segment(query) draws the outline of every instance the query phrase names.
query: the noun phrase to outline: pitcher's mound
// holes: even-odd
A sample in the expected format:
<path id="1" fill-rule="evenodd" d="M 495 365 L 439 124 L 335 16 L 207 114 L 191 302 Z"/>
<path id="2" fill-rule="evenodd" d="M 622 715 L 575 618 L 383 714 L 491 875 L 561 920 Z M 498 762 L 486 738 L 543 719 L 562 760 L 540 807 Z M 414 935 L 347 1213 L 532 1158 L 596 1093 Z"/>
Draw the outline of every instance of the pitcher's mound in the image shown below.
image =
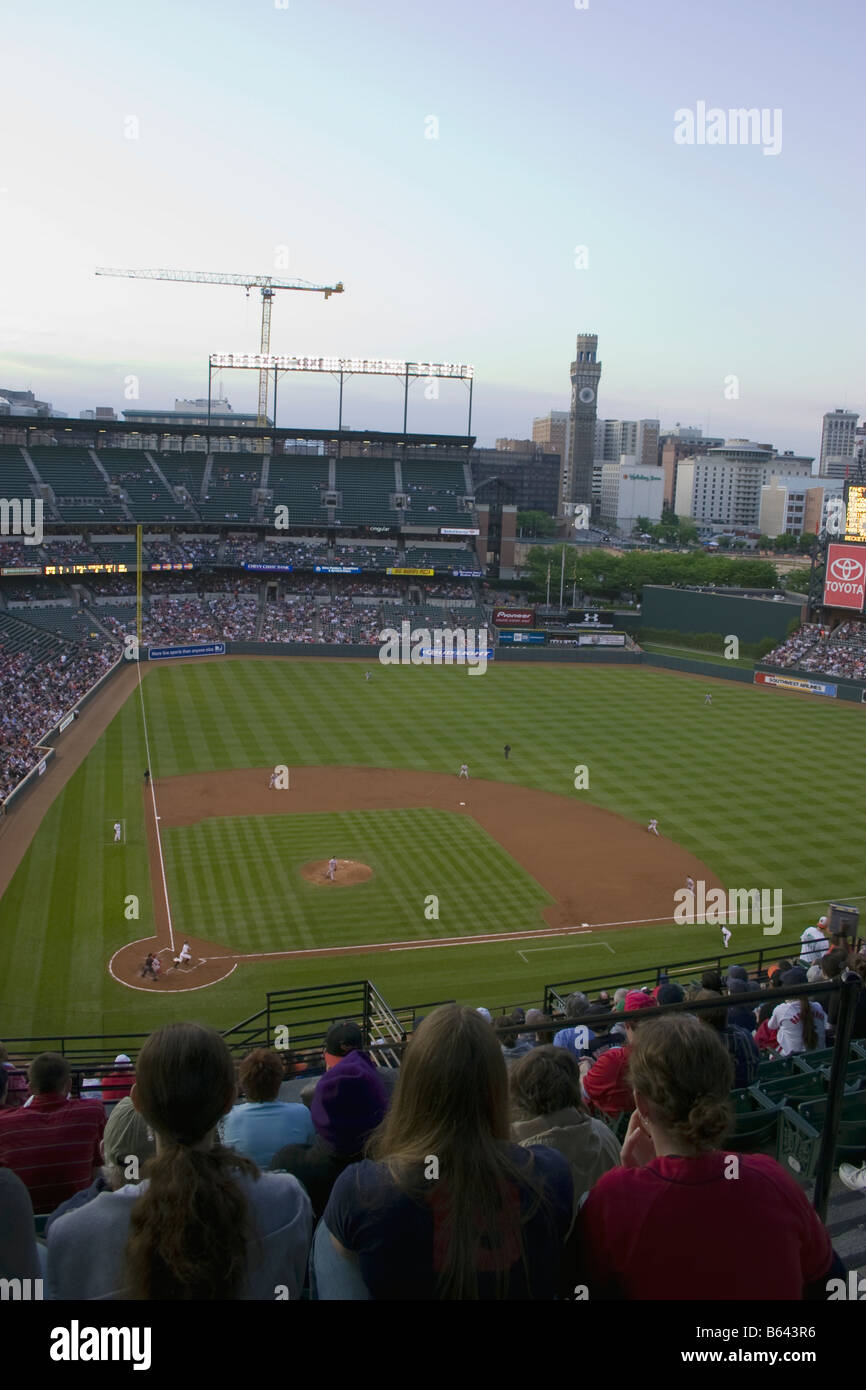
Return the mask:
<path id="1" fill-rule="evenodd" d="M 329 860 L 313 861 L 303 866 L 300 871 L 303 878 L 307 881 L 318 885 L 331 887 L 355 885 L 372 877 L 373 872 L 370 867 L 357 861 L 338 859 L 335 880 L 328 879 Z"/>

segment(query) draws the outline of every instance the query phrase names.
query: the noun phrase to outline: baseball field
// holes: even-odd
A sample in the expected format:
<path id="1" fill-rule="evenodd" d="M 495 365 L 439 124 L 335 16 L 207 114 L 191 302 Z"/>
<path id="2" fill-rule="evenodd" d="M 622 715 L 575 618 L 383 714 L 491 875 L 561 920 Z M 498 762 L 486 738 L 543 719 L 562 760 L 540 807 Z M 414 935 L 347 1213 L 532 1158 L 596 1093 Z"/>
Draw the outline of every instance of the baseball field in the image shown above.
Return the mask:
<path id="1" fill-rule="evenodd" d="M 85 712 L 75 728 L 84 760 L 64 783 L 63 751 L 31 797 L 40 819 L 25 807 L 8 816 L 0 834 L 0 934 L 5 964 L 0 983 L 0 1016 L 5 1037 L 148 1030 L 160 1022 L 187 1016 L 225 1028 L 262 1007 L 267 989 L 370 977 L 392 1005 L 450 998 L 492 1005 L 539 999 L 546 983 L 716 953 L 722 944 L 717 925 L 673 925 L 674 893 L 689 876 L 723 888 L 781 889 L 785 911 L 779 942 L 794 939 L 830 899 L 866 901 L 866 799 L 862 793 L 861 708 L 647 668 L 493 665 L 480 677 L 461 668 L 375 667 L 370 682 L 357 661 L 241 659 L 142 665 Z M 735 926 L 731 948 L 772 943 L 758 924 Z M 147 951 L 158 952 L 164 968 L 158 983 L 139 975 Z M 190 941 L 192 961 L 171 969 L 182 942 Z M 658 818 L 660 838 L 646 832 L 651 817 Z M 333 882 L 326 877 L 330 858 L 339 861 Z"/>

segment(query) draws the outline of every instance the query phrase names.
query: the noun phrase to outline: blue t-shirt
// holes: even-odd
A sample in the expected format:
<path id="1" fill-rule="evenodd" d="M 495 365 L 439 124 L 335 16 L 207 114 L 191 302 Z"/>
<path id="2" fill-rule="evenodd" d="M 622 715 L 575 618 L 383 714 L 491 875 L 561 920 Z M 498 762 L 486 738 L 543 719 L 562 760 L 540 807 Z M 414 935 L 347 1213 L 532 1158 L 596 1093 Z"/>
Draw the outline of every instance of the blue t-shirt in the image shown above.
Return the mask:
<path id="1" fill-rule="evenodd" d="M 235 1106 L 225 1119 L 222 1126 L 222 1140 L 225 1145 L 242 1153 L 253 1160 L 262 1169 L 267 1169 L 277 1151 L 288 1144 L 310 1144 L 316 1134 L 310 1111 L 304 1104 L 274 1101 L 245 1103 Z"/>
<path id="2" fill-rule="evenodd" d="M 568 1050 L 577 1056 L 583 1056 L 587 1054 L 591 1043 L 596 1037 L 595 1033 L 585 1025 L 569 1026 L 557 1032 L 554 1037 L 553 1044 Z"/>
<path id="3" fill-rule="evenodd" d="M 323 1219 L 325 1226 L 341 1245 L 358 1256 L 361 1275 L 373 1300 L 436 1300 L 437 1279 L 448 1233 L 447 1188 L 444 1180 L 430 1180 L 427 1199 L 410 1196 L 398 1188 L 384 1164 L 364 1160 L 347 1168 L 335 1182 Z M 505 1220 L 502 1224 L 502 1246 L 497 1250 L 482 1244 L 478 1273 L 479 1299 L 488 1300 L 498 1298 L 498 1271 L 508 1271 L 507 1300 L 551 1300 L 558 1296 L 562 1286 L 566 1242 L 573 1216 L 573 1182 L 570 1164 L 557 1150 L 543 1146 L 522 1147 L 507 1143 L 507 1155 L 519 1167 L 533 1165 L 535 1183 L 546 1199 L 539 1203 L 530 1182 L 510 1184 L 508 1191 L 514 1216 L 520 1215 L 526 1265 L 521 1257 L 515 1231 L 509 1232 Z M 320 1288 L 320 1297 L 328 1298 L 328 1290 Z"/>

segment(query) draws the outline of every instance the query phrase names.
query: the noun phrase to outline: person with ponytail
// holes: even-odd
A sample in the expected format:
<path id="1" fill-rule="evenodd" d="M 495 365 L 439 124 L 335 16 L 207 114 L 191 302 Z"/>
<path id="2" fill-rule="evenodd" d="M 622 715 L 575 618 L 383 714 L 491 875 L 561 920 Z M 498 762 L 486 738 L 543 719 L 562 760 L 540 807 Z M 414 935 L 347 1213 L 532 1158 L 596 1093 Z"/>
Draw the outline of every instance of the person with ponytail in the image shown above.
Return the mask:
<path id="1" fill-rule="evenodd" d="M 781 1002 L 775 1009 L 769 1021 L 769 1028 L 777 1032 L 779 1052 L 783 1057 L 825 1048 L 826 1042 L 827 1016 L 822 1006 L 803 995 Z M 781 982 L 783 986 L 788 986 L 806 983 L 805 973 L 799 966 L 784 975 Z"/>
<path id="2" fill-rule="evenodd" d="M 150 1035 L 139 1055 L 131 1100 L 156 1136 L 156 1155 L 142 1167 L 142 1182 L 96 1196 L 87 1206 L 56 1219 L 48 1235 L 48 1296 L 57 1299 L 211 1300 L 266 1299 L 301 1296 L 311 1238 L 312 1218 L 309 1197 L 291 1174 L 261 1173 L 249 1158 L 218 1143 L 217 1123 L 231 1110 L 237 1091 L 233 1058 L 217 1032 L 192 1023 L 175 1023 Z"/>
<path id="3" fill-rule="evenodd" d="M 635 1107 L 623 1146 L 622 1165 L 597 1179 L 578 1217 L 578 1281 L 586 1286 L 589 1299 L 664 1300 L 774 1300 L 827 1299 L 827 1279 L 845 1276 L 826 1230 L 799 1186 L 777 1161 L 765 1155 L 729 1153 L 721 1147 L 732 1125 L 728 1096 L 733 1083 L 733 1062 L 717 1032 L 693 1016 L 681 1012 L 644 1021 L 638 1031 L 628 1060 Z M 755 1260 L 755 1250 L 771 1252 L 772 1258 Z"/>
<path id="4" fill-rule="evenodd" d="M 474 1009 L 453 1004 L 438 1008 L 427 1015 L 408 1043 L 391 1107 L 367 1144 L 367 1159 L 346 1168 L 337 1179 L 316 1234 L 313 1262 L 319 1298 L 326 1300 L 551 1300 L 573 1287 L 568 1239 L 573 1223 L 573 1180 L 569 1162 L 552 1147 L 522 1147 L 511 1142 L 507 1068 L 496 1033 Z"/>

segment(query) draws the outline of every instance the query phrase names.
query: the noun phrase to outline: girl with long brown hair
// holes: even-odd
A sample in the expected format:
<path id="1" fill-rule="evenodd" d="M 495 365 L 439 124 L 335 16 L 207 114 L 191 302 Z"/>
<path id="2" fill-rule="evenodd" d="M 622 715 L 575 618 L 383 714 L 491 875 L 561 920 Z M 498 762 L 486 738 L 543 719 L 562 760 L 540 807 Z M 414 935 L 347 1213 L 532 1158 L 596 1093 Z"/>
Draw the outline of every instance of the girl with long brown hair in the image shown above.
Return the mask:
<path id="1" fill-rule="evenodd" d="M 143 1182 L 98 1196 L 84 1208 L 59 1218 L 48 1236 L 48 1280 L 52 1298 L 126 1298 L 148 1300 L 272 1299 L 281 1285 L 292 1299 L 301 1294 L 313 1223 L 309 1200 L 297 1180 L 288 1174 L 260 1173 L 253 1161 L 215 1141 L 218 1121 L 231 1109 L 237 1092 L 233 1059 L 223 1039 L 212 1030 L 194 1024 L 176 1023 L 156 1031 L 144 1044 L 137 1063 L 132 1102 L 156 1135 L 157 1154 L 142 1169 Z"/>
<path id="2" fill-rule="evenodd" d="M 429 1014 L 408 1044 L 391 1109 L 367 1145 L 368 1159 L 346 1170 L 336 1182 L 317 1235 L 315 1264 L 320 1298 L 428 1299 L 554 1299 L 569 1278 L 565 1245 L 572 1223 L 573 1184 L 569 1164 L 550 1148 L 522 1148 L 510 1142 L 507 1070 L 495 1032 L 474 1010 L 450 1004 Z"/>

